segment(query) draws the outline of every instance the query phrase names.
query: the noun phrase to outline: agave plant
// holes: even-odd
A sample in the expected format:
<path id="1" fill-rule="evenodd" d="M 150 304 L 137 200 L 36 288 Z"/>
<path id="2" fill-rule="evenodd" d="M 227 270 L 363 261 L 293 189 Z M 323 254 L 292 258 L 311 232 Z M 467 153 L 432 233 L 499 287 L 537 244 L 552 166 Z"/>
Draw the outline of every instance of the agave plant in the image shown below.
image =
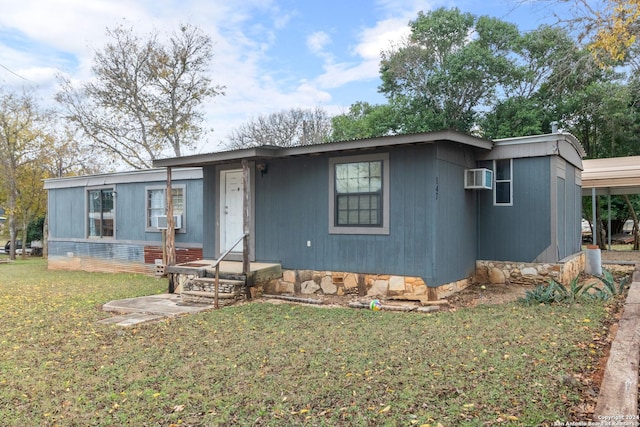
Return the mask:
<path id="1" fill-rule="evenodd" d="M 585 299 L 590 298 L 589 290 L 594 287 L 594 284 L 588 284 L 580 283 L 579 276 L 576 276 L 570 283 L 568 288 L 553 279 L 549 280 L 548 284 L 544 285 L 539 285 L 531 291 L 526 291 L 525 296 L 521 301 L 528 305 L 538 304 L 565 303 L 574 303 Z"/>
<path id="2" fill-rule="evenodd" d="M 621 295 L 624 291 L 626 286 L 630 279 L 628 276 L 622 279 L 618 284 L 612 274 L 609 270 L 603 269 L 603 274 L 597 278 L 603 283 L 603 288 L 599 289 L 598 293 L 600 297 L 605 300 L 617 295 Z"/>

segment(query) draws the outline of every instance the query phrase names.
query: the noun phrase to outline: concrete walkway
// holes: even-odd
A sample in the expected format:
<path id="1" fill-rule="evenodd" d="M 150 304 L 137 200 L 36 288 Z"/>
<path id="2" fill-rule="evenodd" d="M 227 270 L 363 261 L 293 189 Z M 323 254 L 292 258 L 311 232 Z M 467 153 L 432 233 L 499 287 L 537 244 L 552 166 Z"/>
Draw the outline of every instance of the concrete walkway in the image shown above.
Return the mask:
<path id="1" fill-rule="evenodd" d="M 179 295 L 175 294 L 160 294 L 158 295 L 146 296 L 113 301 L 106 303 L 103 307 L 103 311 L 119 313 L 123 315 L 116 316 L 102 320 L 98 323 L 107 324 L 112 324 L 120 326 L 131 326 L 139 323 L 157 320 L 167 317 L 171 317 L 213 309 L 213 305 L 205 304 L 188 304 L 182 303 Z"/>
<path id="2" fill-rule="evenodd" d="M 593 421 L 603 426 L 618 425 L 638 426 L 638 383 L 640 352 L 640 266 L 636 265 L 632 281 L 619 323 L 619 327 L 613 342 L 600 389 L 597 405 L 594 412 Z"/>

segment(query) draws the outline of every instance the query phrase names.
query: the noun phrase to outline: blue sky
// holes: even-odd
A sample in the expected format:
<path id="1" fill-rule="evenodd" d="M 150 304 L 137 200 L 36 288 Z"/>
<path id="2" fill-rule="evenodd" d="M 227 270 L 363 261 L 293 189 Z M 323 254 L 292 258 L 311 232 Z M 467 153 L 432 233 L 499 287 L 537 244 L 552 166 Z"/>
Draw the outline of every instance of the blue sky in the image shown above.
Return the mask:
<path id="1" fill-rule="evenodd" d="M 532 29 L 543 23 L 554 23 L 554 6 L 521 0 L 447 1 L 400 0 L 56 0 L 0 0 L 0 85 L 15 91 L 25 86 L 35 87 L 44 104 L 51 103 L 56 89 L 56 74 L 61 73 L 78 83 L 90 79 L 93 51 L 106 43 L 105 29 L 125 22 L 143 36 L 153 30 L 172 31 L 185 22 L 198 26 L 211 36 L 215 44 L 211 75 L 214 83 L 226 86 L 226 96 L 216 98 L 206 105 L 207 123 L 213 130 L 199 146 L 198 152 L 215 151 L 233 128 L 257 116 L 291 108 L 324 108 L 331 114 L 343 113 L 355 101 L 383 102 L 384 98 L 377 92 L 379 52 L 407 33 L 407 24 L 421 10 L 426 11 L 439 7 L 457 7 L 466 12 L 497 17 L 517 24 L 521 30 Z"/>

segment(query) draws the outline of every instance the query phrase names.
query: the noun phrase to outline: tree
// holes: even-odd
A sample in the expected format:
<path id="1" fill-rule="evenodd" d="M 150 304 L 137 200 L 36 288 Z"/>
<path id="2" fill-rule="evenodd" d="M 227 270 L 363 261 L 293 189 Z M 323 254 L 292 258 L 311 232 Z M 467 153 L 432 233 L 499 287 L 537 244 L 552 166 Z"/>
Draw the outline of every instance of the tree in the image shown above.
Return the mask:
<path id="1" fill-rule="evenodd" d="M 10 258 L 15 260 L 16 238 L 18 227 L 17 220 L 20 219 L 26 234 L 25 217 L 29 221 L 29 213 L 34 211 L 28 207 L 38 189 L 42 190 L 42 175 L 34 180 L 30 172 L 39 168 L 39 164 L 41 149 L 46 142 L 47 136 L 44 130 L 43 117 L 37 107 L 31 94 L 0 93 L 0 164 L 2 172 L 0 176 L 0 184 L 4 187 L 7 199 L 6 204 L 11 245 Z"/>
<path id="2" fill-rule="evenodd" d="M 469 131 L 473 125 L 478 107 L 492 102 L 498 89 L 509 82 L 515 69 L 512 57 L 514 42 L 520 35 L 515 25 L 487 16 L 477 17 L 469 13 L 463 13 L 458 9 L 448 9 L 441 8 L 425 13 L 420 12 L 416 20 L 409 22 L 411 33 L 408 39 L 396 47 L 382 53 L 381 66 L 382 84 L 379 89 L 389 99 L 389 103 L 398 111 L 399 127 L 401 133 L 436 130 L 450 128 L 462 131 Z"/>
<path id="3" fill-rule="evenodd" d="M 46 166 L 38 161 L 25 163 L 18 171 L 17 178 L 17 184 L 18 196 L 15 208 L 15 217 L 21 231 L 20 239 L 23 243 L 23 249 L 30 242 L 29 237 L 29 225 L 43 217 L 46 213 L 47 201 L 47 191 L 43 189 L 42 180 L 49 177 Z M 22 258 L 24 259 L 26 255 L 26 251 L 22 250 Z"/>
<path id="4" fill-rule="evenodd" d="M 631 50 L 637 49 L 640 38 L 640 0 L 606 0 L 599 2 L 591 2 L 587 0 L 577 0 L 573 6 L 573 17 L 568 23 L 574 27 L 579 28 L 579 38 L 588 41 L 590 50 L 601 65 L 605 65 L 626 60 Z"/>
<path id="5" fill-rule="evenodd" d="M 93 71 L 94 80 L 76 89 L 68 79 L 60 77 L 61 89 L 56 98 L 64 108 L 68 119 L 88 137 L 96 147 L 133 168 L 150 168 L 153 160 L 166 150 L 170 150 L 174 156 L 181 156 L 183 148 L 193 148 L 204 131 L 200 124 L 203 120 L 202 103 L 209 98 L 222 94 L 223 86 L 212 86 L 208 68 L 212 54 L 212 40 L 199 29 L 189 25 L 182 25 L 178 31 L 170 36 L 167 44 L 162 44 L 155 32 L 145 41 L 134 34 L 132 29 L 121 26 L 106 32 L 111 40 L 102 51 L 95 51 Z"/>
<path id="6" fill-rule="evenodd" d="M 97 155 L 91 146 L 83 142 L 78 130 L 62 123 L 57 123 L 57 125 L 48 131 L 51 136 L 51 143 L 44 146 L 47 170 L 50 177 L 58 177 L 82 175 L 94 174 L 105 172 L 107 168 L 105 159 Z"/>
<path id="7" fill-rule="evenodd" d="M 332 126 L 331 141 L 343 141 L 357 139 L 377 137 L 396 133 L 396 126 L 397 120 L 394 112 L 391 106 L 387 104 L 377 105 L 372 105 L 366 102 L 357 102 L 351 105 L 347 113 L 334 116 L 331 120 Z"/>
<path id="8" fill-rule="evenodd" d="M 267 145 L 286 147 L 324 143 L 329 140 L 331 133 L 331 120 L 323 109 L 317 107 L 313 109 L 305 109 L 295 108 L 260 116 L 247 122 L 232 131 L 228 138 L 227 148 L 237 149 Z"/>

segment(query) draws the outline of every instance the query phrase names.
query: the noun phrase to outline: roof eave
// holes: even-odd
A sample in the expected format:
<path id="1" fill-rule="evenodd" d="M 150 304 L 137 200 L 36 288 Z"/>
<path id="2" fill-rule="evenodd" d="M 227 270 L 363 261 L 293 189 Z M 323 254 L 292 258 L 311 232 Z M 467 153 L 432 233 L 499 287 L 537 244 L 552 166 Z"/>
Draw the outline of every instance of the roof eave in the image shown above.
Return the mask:
<path id="1" fill-rule="evenodd" d="M 493 142 L 489 140 L 476 137 L 450 130 L 414 134 L 387 136 L 372 138 L 310 145 L 290 147 L 258 147 L 222 152 L 153 160 L 154 167 L 200 166 L 240 161 L 244 159 L 258 159 L 316 155 L 337 152 L 362 150 L 423 143 L 432 143 L 442 141 L 456 142 L 484 150 L 492 150 Z"/>

